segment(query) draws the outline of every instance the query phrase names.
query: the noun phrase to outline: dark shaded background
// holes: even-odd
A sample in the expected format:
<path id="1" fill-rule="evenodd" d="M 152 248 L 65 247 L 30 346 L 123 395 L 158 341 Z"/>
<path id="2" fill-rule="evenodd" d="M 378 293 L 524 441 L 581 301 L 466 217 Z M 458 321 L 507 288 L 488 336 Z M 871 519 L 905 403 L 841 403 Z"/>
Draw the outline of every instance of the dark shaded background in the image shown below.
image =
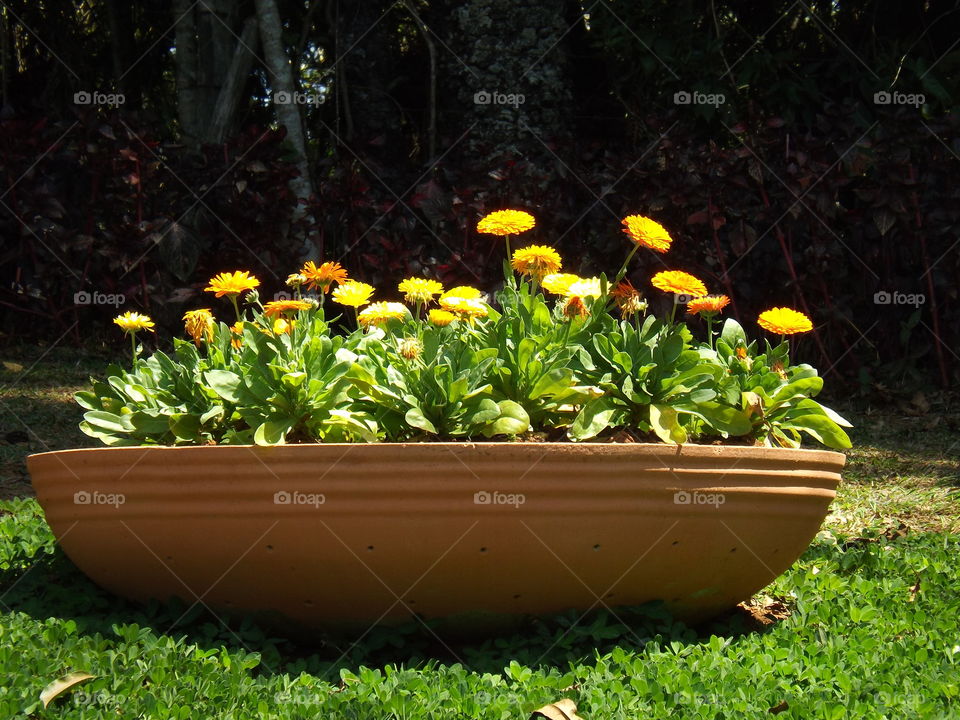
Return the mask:
<path id="1" fill-rule="evenodd" d="M 106 334 L 117 310 L 145 310 L 175 334 L 183 311 L 211 303 L 200 292 L 213 272 L 244 267 L 259 275 L 268 299 L 303 258 L 336 259 L 391 300 L 397 281 L 415 273 L 492 288 L 500 274 L 502 247 L 473 229 L 482 213 L 509 205 L 534 212 L 539 226 L 523 239 L 556 245 L 571 272 L 614 272 L 628 249 L 619 220 L 628 213 L 651 214 L 669 228 L 677 241 L 668 256 L 637 255 L 631 275 L 634 284 L 662 300 L 647 279 L 664 266 L 692 272 L 734 299 L 733 314 L 750 327 L 766 307 L 788 304 L 811 314 L 817 330 L 798 342 L 799 357 L 847 380 L 851 391 L 958 381 L 960 372 L 957 280 L 960 276 L 960 137 L 956 112 L 960 71 L 960 2 L 877 0 L 810 2 L 777 0 L 522 2 L 508 0 L 278 1 L 285 50 L 300 90 L 315 100 L 299 107 L 312 197 L 297 204 L 297 151 L 278 122 L 263 45 L 243 33 L 257 27 L 254 2 L 222 0 L 43 2 L 0 2 L 3 105 L 0 111 L 0 344 L 20 339 L 81 344 Z M 78 92 L 124 95 L 123 103 L 86 104 Z M 217 113 L 225 122 L 221 136 L 210 126 Z"/>

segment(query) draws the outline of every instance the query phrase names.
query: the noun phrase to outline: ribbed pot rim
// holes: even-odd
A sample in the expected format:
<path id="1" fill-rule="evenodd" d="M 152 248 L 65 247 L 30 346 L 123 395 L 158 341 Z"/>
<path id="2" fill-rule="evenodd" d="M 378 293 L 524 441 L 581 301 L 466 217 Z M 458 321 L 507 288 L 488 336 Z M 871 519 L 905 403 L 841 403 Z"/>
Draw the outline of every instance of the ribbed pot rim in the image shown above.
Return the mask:
<path id="1" fill-rule="evenodd" d="M 739 445 L 702 445 L 698 444 L 670 445 L 663 443 L 534 442 L 477 442 L 463 441 L 453 442 L 432 442 L 406 443 L 383 442 L 371 443 L 302 443 L 271 446 L 245 445 L 195 445 L 173 446 L 151 445 L 63 449 L 31 454 L 28 459 L 95 453 L 121 454 L 126 453 L 141 453 L 145 450 L 161 453 L 217 453 L 243 449 L 263 453 L 313 450 L 324 448 L 339 452 L 349 448 L 378 452 L 451 448 L 512 451 L 527 450 L 531 452 L 565 454 L 596 454 L 599 450 L 609 454 L 669 455 L 704 458 L 736 455 L 749 459 L 796 461 L 800 460 L 844 465 L 846 458 L 843 452 L 813 448 L 779 448 Z"/>

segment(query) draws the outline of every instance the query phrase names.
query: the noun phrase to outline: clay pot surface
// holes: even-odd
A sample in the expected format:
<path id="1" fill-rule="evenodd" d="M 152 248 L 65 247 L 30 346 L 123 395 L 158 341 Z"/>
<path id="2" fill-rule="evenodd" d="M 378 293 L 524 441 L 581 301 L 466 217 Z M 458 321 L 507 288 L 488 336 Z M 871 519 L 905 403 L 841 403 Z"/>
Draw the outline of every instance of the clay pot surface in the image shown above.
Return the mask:
<path id="1" fill-rule="evenodd" d="M 834 497 L 845 457 L 837 452 L 726 446 L 577 443 L 339 444 L 78 449 L 37 454 L 27 460 L 38 499 L 63 550 L 84 573 L 110 592 L 137 600 L 175 596 L 223 610 L 275 612 L 311 628 L 334 629 L 423 618 L 445 618 L 464 627 L 492 618 L 638 604 L 661 599 L 677 617 L 693 622 L 720 613 L 769 584 L 801 555 L 817 532 Z"/>

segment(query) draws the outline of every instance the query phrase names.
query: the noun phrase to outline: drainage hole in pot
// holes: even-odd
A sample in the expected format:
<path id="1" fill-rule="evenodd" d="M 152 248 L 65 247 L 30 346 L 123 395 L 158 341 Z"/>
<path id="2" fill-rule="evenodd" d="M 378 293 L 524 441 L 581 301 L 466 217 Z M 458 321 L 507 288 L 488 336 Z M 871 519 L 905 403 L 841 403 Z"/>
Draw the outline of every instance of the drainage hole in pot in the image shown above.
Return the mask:
<path id="1" fill-rule="evenodd" d="M 513 597 L 514 600 L 517 600 L 521 598 L 521 594 L 514 594 Z"/>
<path id="2" fill-rule="evenodd" d="M 604 597 L 608 598 L 612 598 L 614 597 L 614 593 L 609 593 Z"/>
<path id="3" fill-rule="evenodd" d="M 487 548 L 485 547 L 481 547 L 480 550 L 481 553 L 485 553 L 487 552 Z"/>
<path id="4" fill-rule="evenodd" d="M 305 600 L 304 605 L 307 607 L 313 607 L 314 605 L 313 601 L 308 599 L 309 600 Z"/>
<path id="5" fill-rule="evenodd" d="M 593 550 L 598 552 L 601 546 L 600 544 L 596 544 L 593 546 Z"/>
<path id="6" fill-rule="evenodd" d="M 679 544 L 679 540 L 676 540 L 672 542 L 672 545 L 675 546 Z"/>
<path id="7" fill-rule="evenodd" d="M 269 544 L 265 546 L 267 551 L 269 552 L 273 551 L 274 547 L 273 546 Z"/>
<path id="8" fill-rule="evenodd" d="M 736 552 L 738 548 L 734 547 L 732 548 L 731 548 L 729 552 L 732 553 Z"/>
<path id="9" fill-rule="evenodd" d="M 167 561 L 172 561 L 173 559 L 173 557 L 169 555 L 164 559 Z"/>
<path id="10" fill-rule="evenodd" d="M 409 606 L 410 605 L 414 605 L 416 601 L 411 599 L 411 600 L 408 601 Z"/>
<path id="11" fill-rule="evenodd" d="M 368 550 L 366 551 L 372 551 L 374 550 L 374 546 L 372 545 L 368 545 L 366 549 Z"/>

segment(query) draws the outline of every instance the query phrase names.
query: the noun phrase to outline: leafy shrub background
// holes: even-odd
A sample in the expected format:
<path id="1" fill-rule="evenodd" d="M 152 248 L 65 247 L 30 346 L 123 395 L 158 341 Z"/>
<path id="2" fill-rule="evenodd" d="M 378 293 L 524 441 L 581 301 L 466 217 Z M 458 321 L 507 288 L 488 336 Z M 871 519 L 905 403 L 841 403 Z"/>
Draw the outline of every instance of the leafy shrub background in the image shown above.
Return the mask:
<path id="1" fill-rule="evenodd" d="M 597 3 L 585 28 L 579 3 L 563 3 L 563 21 L 528 32 L 533 17 L 558 7 L 470 0 L 461 12 L 442 0 L 414 3 L 438 50 L 437 130 L 429 131 L 429 47 L 401 4 L 370 3 L 333 21 L 302 3 L 278 3 L 290 31 L 289 52 L 302 60 L 301 87 L 324 90 L 331 100 L 304 113 L 315 197 L 301 218 L 286 182 L 295 174 L 282 128 L 276 129 L 263 67 L 253 65 L 235 133 L 227 142 L 195 151 L 179 143 L 169 17 L 158 2 L 138 2 L 119 20 L 125 47 L 99 4 L 83 16 L 50 11 L 24 1 L 9 4 L 13 13 L 58 51 L 59 61 L 9 17 L 21 65 L 12 68 L 1 127 L 0 332 L 48 337 L 66 333 L 76 342 L 108 327 L 113 308 L 73 305 L 73 294 L 83 289 L 125 294 L 129 306 L 148 311 L 173 331 L 183 310 L 198 306 L 201 284 L 216 271 L 245 267 L 265 279 L 265 295 L 276 292 L 302 255 L 301 235 L 310 233 L 320 256 L 343 261 L 353 274 L 390 292 L 399 278 L 420 273 L 493 287 L 499 276 L 499 248 L 473 231 L 481 213 L 507 205 L 525 207 L 539 218 L 531 241 L 556 243 L 573 271 L 605 267 L 624 250 L 618 219 L 631 211 L 654 215 L 679 238 L 670 264 L 695 272 L 735 299 L 734 316 L 746 325 L 772 303 L 809 309 L 819 329 L 800 344 L 798 358 L 863 382 L 908 383 L 929 375 L 945 384 L 960 378 L 956 283 L 960 270 L 960 193 L 955 182 L 960 153 L 957 116 L 960 10 L 945 3 L 905 4 L 887 0 L 805 3 L 722 0 L 712 3 Z M 529 93 L 510 121 L 485 115 L 469 101 L 477 87 L 513 89 Z M 77 85 L 64 63 L 90 87 L 120 87 L 129 99 L 119 110 L 91 109 L 70 102 Z M 674 105 L 673 93 L 683 90 L 725 94 L 726 102 L 718 107 Z M 874 104 L 874 92 L 924 93 L 923 108 Z M 926 295 L 920 306 L 874 304 L 876 292 Z M 335 69 L 337 32 L 359 43 Z M 632 274 L 639 287 L 660 266 L 650 258 Z M 481 44 L 500 48 L 503 64 L 481 63 Z M 111 52 L 142 61 L 119 77 Z M 540 47 L 553 48 L 534 65 L 524 58 Z M 253 4 L 237 4 L 240 20 Z M 378 12 L 385 18 L 364 36 Z M 548 34 L 571 28 L 554 43 Z"/>

